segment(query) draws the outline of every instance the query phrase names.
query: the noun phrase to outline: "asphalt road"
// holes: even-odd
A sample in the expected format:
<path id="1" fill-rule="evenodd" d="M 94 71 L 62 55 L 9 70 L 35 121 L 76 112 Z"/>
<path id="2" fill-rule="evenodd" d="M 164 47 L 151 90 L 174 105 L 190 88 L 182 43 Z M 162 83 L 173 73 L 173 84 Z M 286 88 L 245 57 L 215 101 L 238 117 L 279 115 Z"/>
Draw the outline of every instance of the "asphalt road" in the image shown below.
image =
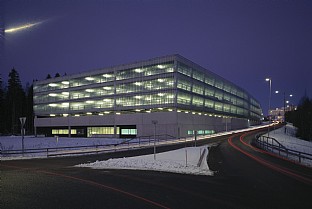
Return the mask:
<path id="1" fill-rule="evenodd" d="M 15 208 L 62 208 L 66 209 L 105 208 L 238 208 L 311 208 L 312 204 L 311 198 L 312 190 L 312 169 L 300 166 L 268 155 L 255 150 L 244 144 L 239 140 L 241 134 L 203 141 L 199 144 L 216 142 L 220 144 L 209 151 L 209 164 L 210 168 L 217 171 L 215 176 L 197 176 L 158 172 L 119 170 L 94 170 L 86 168 L 78 168 L 72 166 L 81 163 L 118 157 L 152 153 L 154 149 L 148 149 L 90 156 L 63 158 L 56 158 L 36 160 L 10 161 L 1 161 L 1 203 L 0 208 L 10 209 Z M 181 147 L 186 145 L 175 145 L 156 149 L 160 152 Z M 243 142 L 249 143 L 254 133 L 244 138 Z"/>

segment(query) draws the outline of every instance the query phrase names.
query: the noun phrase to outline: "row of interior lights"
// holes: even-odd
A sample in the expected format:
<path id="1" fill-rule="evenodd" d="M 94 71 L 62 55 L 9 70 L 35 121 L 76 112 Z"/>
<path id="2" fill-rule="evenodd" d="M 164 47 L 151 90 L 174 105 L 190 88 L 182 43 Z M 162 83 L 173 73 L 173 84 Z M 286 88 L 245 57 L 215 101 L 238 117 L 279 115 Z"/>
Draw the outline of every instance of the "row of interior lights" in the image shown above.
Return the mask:
<path id="1" fill-rule="evenodd" d="M 114 76 L 111 74 L 103 74 L 102 76 L 106 78 L 109 78 Z M 85 77 L 85 80 L 92 81 L 96 79 L 93 77 Z M 135 72 L 140 73 L 144 71 L 143 69 L 138 68 L 134 70 Z M 47 85 L 51 86 L 49 87 L 55 87 L 59 85 L 55 83 L 51 83 Z M 167 67 L 164 65 L 157 65 L 157 66 L 159 69 L 163 69 Z M 69 85 L 69 81 L 62 81 L 61 83 L 65 85 Z"/>
<path id="2" fill-rule="evenodd" d="M 187 114 L 190 113 L 194 115 L 196 114 L 201 115 L 212 117 L 217 117 L 221 118 L 221 117 L 225 118 L 229 118 L 231 117 L 218 115 L 212 114 L 196 112 L 186 111 L 181 110 L 177 110 L 177 112 L 183 112 Z M 106 111 L 102 113 L 98 113 L 97 115 L 102 116 L 105 114 L 108 114 L 112 112 Z M 147 113 L 151 113 L 152 111 L 152 109 L 148 109 L 150 110 L 145 110 L 145 112 Z M 144 110 L 138 109 L 134 110 L 137 112 L 143 112 Z M 87 112 L 86 115 L 96 115 L 92 113 L 91 112 Z M 63 117 L 67 117 L 70 115 L 68 114 L 62 114 Z M 73 116 L 77 117 L 82 116 L 79 114 L 74 114 Z M 54 117 L 57 115 L 55 114 L 50 114 L 50 117 Z M 121 112 L 117 112 L 114 114 L 119 115 L 121 114 Z M 171 112 L 174 110 L 172 109 L 166 109 L 170 112 Z M 156 108 L 159 110 L 163 110 L 165 108 Z"/>

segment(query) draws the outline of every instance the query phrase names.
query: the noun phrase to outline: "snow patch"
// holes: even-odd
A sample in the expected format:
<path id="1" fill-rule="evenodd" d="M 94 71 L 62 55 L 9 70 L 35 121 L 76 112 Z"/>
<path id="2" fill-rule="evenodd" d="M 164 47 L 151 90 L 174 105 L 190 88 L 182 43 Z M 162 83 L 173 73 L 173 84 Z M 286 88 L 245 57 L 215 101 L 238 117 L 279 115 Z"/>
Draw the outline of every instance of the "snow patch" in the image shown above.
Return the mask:
<path id="1" fill-rule="evenodd" d="M 190 147 L 156 154 L 156 160 L 154 160 L 154 154 L 133 157 L 123 158 L 111 159 L 104 161 L 98 161 L 91 163 L 77 165 L 77 167 L 86 167 L 94 169 L 116 169 L 145 170 L 160 171 L 177 173 L 197 175 L 213 175 L 213 171 L 209 170 L 207 162 L 208 150 L 207 146 L 203 147 Z M 203 153 L 203 158 L 202 163 L 198 166 L 199 159 Z"/>

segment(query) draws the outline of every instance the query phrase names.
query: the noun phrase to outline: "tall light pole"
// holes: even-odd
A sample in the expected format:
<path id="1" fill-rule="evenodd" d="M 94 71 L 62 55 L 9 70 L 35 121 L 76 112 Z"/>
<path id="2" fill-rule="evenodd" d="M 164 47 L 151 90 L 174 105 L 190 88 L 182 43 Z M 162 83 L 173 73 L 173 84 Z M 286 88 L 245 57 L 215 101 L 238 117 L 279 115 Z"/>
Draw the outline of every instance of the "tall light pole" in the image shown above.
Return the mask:
<path id="1" fill-rule="evenodd" d="M 286 100 L 286 94 L 284 90 L 283 95 L 283 104 L 284 108 L 283 106 L 284 110 L 283 108 L 284 116 L 284 121 L 285 125 L 284 129 L 284 133 L 286 133 L 286 104 L 290 103 L 288 102 L 290 101 Z M 289 97 L 293 97 L 293 94 L 290 94 Z M 275 91 L 276 94 L 280 93 L 278 92 L 280 91 Z"/>
<path id="2" fill-rule="evenodd" d="M 284 118 L 285 126 L 284 131 L 285 135 L 287 131 L 286 128 L 286 102 L 288 105 L 289 101 L 286 101 L 285 91 L 284 93 Z M 292 97 L 294 95 L 290 94 L 289 97 Z"/>
<path id="3" fill-rule="evenodd" d="M 152 122 L 154 125 L 154 160 L 156 160 L 156 124 L 159 122 L 157 120 L 153 120 Z"/>
<path id="4" fill-rule="evenodd" d="M 269 91 L 269 106 L 268 115 L 269 119 L 268 134 L 268 138 L 269 136 L 269 131 L 271 120 L 270 114 L 271 104 L 272 87 L 272 79 L 270 78 L 266 78 L 265 81 L 269 82 L 269 88 L 270 86 Z"/>

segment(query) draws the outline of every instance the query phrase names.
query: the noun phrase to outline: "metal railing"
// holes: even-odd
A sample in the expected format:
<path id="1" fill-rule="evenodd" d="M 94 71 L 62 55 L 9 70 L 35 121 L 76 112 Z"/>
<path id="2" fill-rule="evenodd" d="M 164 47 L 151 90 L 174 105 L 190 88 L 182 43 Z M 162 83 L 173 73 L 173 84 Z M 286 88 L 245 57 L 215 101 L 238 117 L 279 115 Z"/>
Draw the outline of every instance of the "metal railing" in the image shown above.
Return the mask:
<path id="1" fill-rule="evenodd" d="M 4 159 L 12 157 L 16 159 L 16 158 L 20 157 L 27 158 L 35 158 L 64 156 L 68 156 L 94 154 L 107 153 L 111 152 L 131 150 L 150 147 L 154 145 L 154 135 L 150 136 L 143 136 L 135 138 L 126 139 L 122 142 L 114 144 L 94 145 L 83 146 L 65 147 L 52 147 L 40 148 L 13 150 L 0 150 L 0 157 Z M 167 145 L 181 143 L 193 142 L 196 141 L 194 136 L 185 137 L 177 138 L 173 136 L 166 134 L 156 135 L 156 140 L 157 146 Z M 218 133 L 206 135 L 197 135 L 197 141 L 198 141 L 214 137 L 221 136 L 228 134 L 224 132 L 225 133 Z"/>
<path id="2" fill-rule="evenodd" d="M 122 142 L 114 144 L 94 145 L 83 146 L 65 147 L 54 147 L 26 149 L 22 150 L 23 149 L 15 150 L 0 150 L 0 156 L 3 157 L 20 156 L 27 157 L 47 157 L 64 156 L 75 155 L 96 154 L 110 152 L 122 151 L 126 150 L 135 149 L 152 146 L 154 143 L 154 136 L 143 136 L 136 138 L 126 139 Z M 177 143 L 186 141 L 186 138 L 177 139 L 170 135 L 165 134 L 161 135 L 156 135 L 157 146 L 164 144 L 173 143 Z"/>
<path id="3" fill-rule="evenodd" d="M 197 162 L 197 167 L 200 167 L 201 165 L 206 152 L 206 149 L 204 149 L 203 153 L 201 153 L 198 163 Z"/>
<path id="4" fill-rule="evenodd" d="M 300 163 L 305 164 L 306 161 L 312 161 L 312 154 L 301 152 L 296 150 L 290 149 L 287 148 L 278 141 L 275 138 L 262 135 L 256 135 L 255 138 L 254 143 L 258 148 L 277 154 L 282 157 L 288 158 L 288 159 L 296 161 Z"/>

